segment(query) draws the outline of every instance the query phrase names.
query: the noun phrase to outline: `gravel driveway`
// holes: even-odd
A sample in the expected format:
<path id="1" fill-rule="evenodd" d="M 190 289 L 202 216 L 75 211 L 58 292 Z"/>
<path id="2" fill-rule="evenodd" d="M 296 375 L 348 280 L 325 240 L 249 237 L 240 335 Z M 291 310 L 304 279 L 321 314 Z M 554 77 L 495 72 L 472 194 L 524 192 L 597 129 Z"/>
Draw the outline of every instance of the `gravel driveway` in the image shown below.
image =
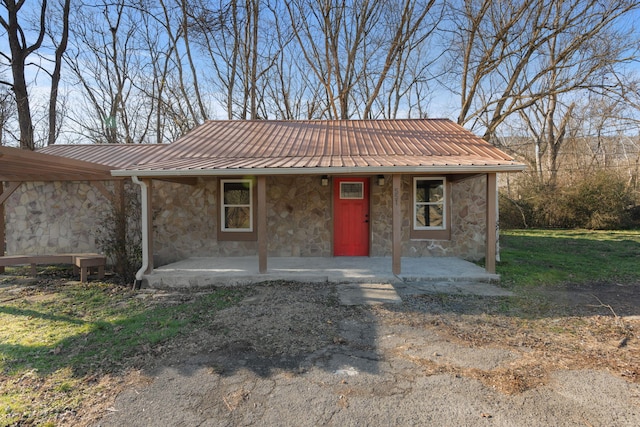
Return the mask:
<path id="1" fill-rule="evenodd" d="M 145 379 L 120 394 L 95 425 L 106 426 L 313 426 L 324 425 L 347 426 L 483 426 L 640 426 L 640 388 L 638 377 L 640 319 L 632 301 L 626 316 L 607 316 L 607 309 L 574 312 L 569 316 L 547 314 L 529 318 L 513 313 L 514 297 L 496 287 L 496 294 L 469 295 L 459 289 L 450 294 L 438 289 L 423 292 L 414 288 L 394 289 L 401 298 L 393 298 L 386 286 L 375 285 L 375 296 L 388 295 L 375 305 L 345 297 L 354 285 L 273 283 L 260 285 L 239 305 L 217 313 L 207 330 L 199 330 L 161 349 L 159 357 L 149 361 L 143 373 Z M 579 329 L 575 344 L 564 331 L 550 337 L 549 331 L 574 323 L 576 317 L 582 324 L 607 326 L 596 339 Z M 616 325 L 623 321 L 628 335 L 621 346 Z"/>

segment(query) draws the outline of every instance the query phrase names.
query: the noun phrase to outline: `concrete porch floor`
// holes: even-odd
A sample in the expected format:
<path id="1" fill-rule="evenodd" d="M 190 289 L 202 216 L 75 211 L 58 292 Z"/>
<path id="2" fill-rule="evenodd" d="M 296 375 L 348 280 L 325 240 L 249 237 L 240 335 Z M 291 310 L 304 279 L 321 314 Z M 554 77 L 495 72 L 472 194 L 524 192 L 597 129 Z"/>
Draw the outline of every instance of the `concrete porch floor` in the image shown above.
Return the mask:
<path id="1" fill-rule="evenodd" d="M 499 281 L 499 275 L 487 273 L 483 268 L 462 259 L 449 257 L 401 258 L 401 274 L 397 276 L 392 273 L 392 261 L 390 257 L 272 257 L 268 259 L 267 272 L 262 274 L 258 272 L 258 256 L 244 257 L 191 258 L 159 267 L 143 278 L 143 286 L 160 289 L 193 288 L 203 287 L 243 285 L 268 281 L 282 280 L 317 283 L 322 282 L 345 283 L 386 283 L 423 282 L 492 282 Z"/>

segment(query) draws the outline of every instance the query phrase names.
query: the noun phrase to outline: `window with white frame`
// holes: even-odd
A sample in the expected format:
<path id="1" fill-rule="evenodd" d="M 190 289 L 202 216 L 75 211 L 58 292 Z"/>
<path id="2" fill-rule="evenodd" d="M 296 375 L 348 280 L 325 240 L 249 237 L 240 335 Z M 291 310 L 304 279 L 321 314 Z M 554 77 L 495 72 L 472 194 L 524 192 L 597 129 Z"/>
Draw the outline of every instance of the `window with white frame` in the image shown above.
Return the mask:
<path id="1" fill-rule="evenodd" d="M 445 230 L 447 226 L 447 207 L 446 180 L 442 177 L 414 177 L 413 184 L 413 200 L 414 204 L 413 209 L 413 230 Z"/>
<path id="2" fill-rule="evenodd" d="M 221 181 L 221 230 L 225 232 L 253 232 L 253 181 L 250 179 L 225 179 Z"/>

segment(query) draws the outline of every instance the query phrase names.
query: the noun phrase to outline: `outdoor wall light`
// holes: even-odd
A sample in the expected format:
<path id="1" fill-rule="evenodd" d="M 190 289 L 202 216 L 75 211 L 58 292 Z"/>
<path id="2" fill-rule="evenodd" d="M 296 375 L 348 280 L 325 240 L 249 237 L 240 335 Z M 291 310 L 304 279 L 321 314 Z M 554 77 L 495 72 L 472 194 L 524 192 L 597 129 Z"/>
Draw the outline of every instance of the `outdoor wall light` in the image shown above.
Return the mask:
<path id="1" fill-rule="evenodd" d="M 328 177 L 327 175 L 323 175 L 321 178 L 321 186 L 325 187 L 328 186 Z"/>
<path id="2" fill-rule="evenodd" d="M 378 174 L 377 179 L 378 186 L 384 186 L 385 182 L 385 178 L 384 175 L 379 175 Z"/>

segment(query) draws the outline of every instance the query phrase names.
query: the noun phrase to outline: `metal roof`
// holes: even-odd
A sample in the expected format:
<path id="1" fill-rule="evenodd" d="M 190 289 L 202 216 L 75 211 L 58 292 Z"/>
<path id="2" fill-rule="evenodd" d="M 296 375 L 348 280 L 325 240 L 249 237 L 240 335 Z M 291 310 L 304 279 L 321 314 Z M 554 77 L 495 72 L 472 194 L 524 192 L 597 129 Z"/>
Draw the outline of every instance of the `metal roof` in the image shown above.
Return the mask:
<path id="1" fill-rule="evenodd" d="M 262 174 L 375 173 L 398 172 L 464 172 L 519 171 L 524 169 L 524 165 L 516 162 L 508 155 L 460 126 L 447 119 L 404 119 L 398 120 L 222 121 L 208 121 L 166 147 L 157 160 L 137 163 L 112 173 L 118 176 L 176 176 Z"/>
<path id="2" fill-rule="evenodd" d="M 224 121 L 207 121 L 171 144 L 124 144 L 52 145 L 34 152 L 0 146 L 0 181 L 21 181 L 106 179 L 111 177 L 142 176 L 163 178 L 208 175 L 219 175 L 387 173 L 464 173 L 521 171 L 526 167 L 490 144 L 448 119 L 403 119 L 393 120 Z"/>
<path id="3" fill-rule="evenodd" d="M 97 164 L 108 166 L 112 169 L 117 169 L 126 168 L 136 164 L 156 161 L 162 159 L 162 152 L 169 145 L 163 144 L 80 144 L 64 145 L 54 144 L 38 150 L 38 153 L 42 153 L 80 160 Z"/>
<path id="4" fill-rule="evenodd" d="M 0 182 L 34 181 L 69 180 L 109 180 L 114 178 L 111 174 L 112 167 L 75 159 L 15 148 L 0 146 Z"/>

